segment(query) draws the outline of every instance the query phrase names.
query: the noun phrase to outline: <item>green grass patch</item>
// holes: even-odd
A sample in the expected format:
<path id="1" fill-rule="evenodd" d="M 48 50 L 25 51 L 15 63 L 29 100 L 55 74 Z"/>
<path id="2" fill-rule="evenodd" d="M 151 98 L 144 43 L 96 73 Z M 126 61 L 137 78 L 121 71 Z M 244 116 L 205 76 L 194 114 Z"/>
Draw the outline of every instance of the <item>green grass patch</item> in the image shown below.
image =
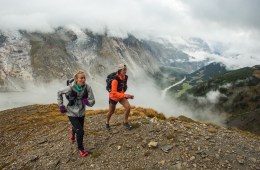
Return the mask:
<path id="1" fill-rule="evenodd" d="M 187 90 L 192 88 L 194 86 L 191 86 L 191 85 L 187 83 L 183 83 L 182 85 L 182 89 L 178 91 L 178 96 L 179 96 L 186 92 Z"/>
<path id="2" fill-rule="evenodd" d="M 100 155 L 101 157 L 101 153 L 97 151 L 94 151 L 92 154 L 92 158 L 97 159 Z"/>
<path id="3" fill-rule="evenodd" d="M 174 67 L 164 66 L 159 68 L 161 69 L 160 70 L 165 73 L 171 74 L 175 75 L 173 74 L 178 75 L 182 75 L 187 74 L 187 71 L 183 70 L 185 69 Z"/>
<path id="4" fill-rule="evenodd" d="M 227 72 L 226 73 L 215 76 L 213 80 L 215 81 L 213 82 L 226 83 L 233 82 L 239 80 L 243 80 L 251 76 L 252 76 L 254 70 L 253 69 L 249 67 L 245 67 L 240 69 Z"/>
<path id="5" fill-rule="evenodd" d="M 141 126 L 140 123 L 131 123 L 131 126 L 135 129 L 140 127 Z"/>
<path id="6" fill-rule="evenodd" d="M 162 113 L 158 113 L 156 116 L 157 118 L 162 120 L 166 120 L 166 118 L 164 114 Z"/>
<path id="7" fill-rule="evenodd" d="M 196 122 L 190 118 L 189 118 L 185 116 L 182 115 L 178 117 L 179 120 L 185 122 L 189 123 L 194 122 Z"/>

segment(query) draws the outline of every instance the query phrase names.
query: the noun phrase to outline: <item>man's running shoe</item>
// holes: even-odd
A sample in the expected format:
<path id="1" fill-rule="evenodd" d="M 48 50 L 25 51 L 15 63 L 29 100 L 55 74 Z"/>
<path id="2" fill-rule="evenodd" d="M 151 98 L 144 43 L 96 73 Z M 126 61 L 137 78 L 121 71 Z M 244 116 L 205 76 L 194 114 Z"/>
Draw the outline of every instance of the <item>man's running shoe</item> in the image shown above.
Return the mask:
<path id="1" fill-rule="evenodd" d="M 107 122 L 104 127 L 106 130 L 111 130 L 111 128 L 109 124 Z"/>
<path id="2" fill-rule="evenodd" d="M 133 126 L 129 125 L 128 121 L 127 123 L 123 123 L 123 127 L 124 126 L 129 130 L 133 129 L 132 128 L 132 127 Z"/>

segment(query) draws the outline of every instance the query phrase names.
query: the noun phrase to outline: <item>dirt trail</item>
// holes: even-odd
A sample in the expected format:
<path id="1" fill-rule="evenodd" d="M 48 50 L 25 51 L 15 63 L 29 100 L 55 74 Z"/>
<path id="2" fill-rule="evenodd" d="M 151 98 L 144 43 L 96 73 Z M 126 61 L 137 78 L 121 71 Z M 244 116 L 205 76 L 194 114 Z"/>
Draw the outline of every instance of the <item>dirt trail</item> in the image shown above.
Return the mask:
<path id="1" fill-rule="evenodd" d="M 85 119 L 85 128 L 84 145 L 91 154 L 84 158 L 80 157 L 77 150 L 76 143 L 72 144 L 68 141 L 70 125 L 66 115 L 60 114 L 57 105 L 52 104 L 50 105 L 33 105 L 4 111 L 0 112 L 0 132 L 1 136 L 0 145 L 0 169 L 107 169 L 131 169 L 135 170 L 146 169 L 244 169 L 260 169 L 260 142 L 259 137 L 248 133 L 193 121 L 185 117 L 171 118 L 164 120 L 164 116 L 151 109 L 138 108 L 134 107 L 131 112 L 131 122 L 134 127 L 130 132 L 122 126 L 123 116 L 123 109 L 117 109 L 116 113 L 112 118 L 112 127 L 111 131 L 104 130 L 102 126 L 104 122 L 106 110 L 87 111 Z"/>

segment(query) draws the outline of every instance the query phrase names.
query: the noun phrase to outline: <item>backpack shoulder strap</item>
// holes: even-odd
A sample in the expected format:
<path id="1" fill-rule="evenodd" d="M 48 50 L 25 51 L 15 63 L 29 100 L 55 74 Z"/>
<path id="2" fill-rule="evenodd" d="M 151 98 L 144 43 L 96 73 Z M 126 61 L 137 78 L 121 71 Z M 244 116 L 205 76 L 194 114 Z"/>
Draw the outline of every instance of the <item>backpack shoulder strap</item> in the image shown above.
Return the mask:
<path id="1" fill-rule="evenodd" d="M 67 98 L 69 102 L 68 101 L 68 106 L 71 106 L 75 104 L 75 100 L 77 99 L 78 93 L 74 88 L 73 86 L 70 86 L 71 89 L 66 97 Z"/>
<path id="2" fill-rule="evenodd" d="M 119 82 L 122 80 L 116 75 L 115 74 L 114 79 L 117 80 Z"/>
<path id="3" fill-rule="evenodd" d="M 70 86 L 71 89 L 70 94 L 75 97 L 77 97 L 78 92 L 77 91 L 74 86 Z"/>
<path id="4" fill-rule="evenodd" d="M 85 86 L 82 98 L 88 98 L 88 85 L 86 83 Z"/>

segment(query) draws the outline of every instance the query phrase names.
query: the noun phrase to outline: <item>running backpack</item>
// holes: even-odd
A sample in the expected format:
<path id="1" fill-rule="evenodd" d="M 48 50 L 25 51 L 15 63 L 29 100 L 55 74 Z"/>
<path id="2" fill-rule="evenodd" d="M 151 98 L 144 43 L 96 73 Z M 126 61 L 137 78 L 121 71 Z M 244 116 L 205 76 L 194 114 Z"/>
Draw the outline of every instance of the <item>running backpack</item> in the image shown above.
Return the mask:
<path id="1" fill-rule="evenodd" d="M 107 76 L 106 82 L 107 86 L 106 84 L 106 90 L 109 92 L 111 92 L 111 86 L 112 82 L 114 79 L 118 81 L 118 84 L 117 91 L 121 91 L 124 90 L 124 93 L 127 89 L 127 81 L 128 77 L 129 76 L 125 75 L 126 76 L 124 80 L 122 81 L 116 74 L 118 73 L 114 72 L 112 73 Z"/>
<path id="2" fill-rule="evenodd" d="M 69 86 L 73 85 L 74 79 L 72 78 L 73 79 L 68 79 L 67 82 L 67 86 Z"/>
<path id="3" fill-rule="evenodd" d="M 72 78 L 73 79 L 68 79 L 66 82 L 67 87 L 68 86 L 72 86 L 73 85 L 74 79 Z M 65 96 L 69 102 L 69 94 L 65 94 Z"/>
<path id="4" fill-rule="evenodd" d="M 68 102 L 68 106 L 76 105 L 75 104 L 75 100 L 76 102 L 78 92 L 72 89 L 71 90 L 68 94 L 65 94 L 66 99 L 67 97 Z M 84 86 L 86 86 L 82 97 L 84 100 L 84 98 L 88 98 L 88 96 L 87 85 Z M 72 86 L 74 81 L 74 79 L 68 79 L 67 82 L 67 86 Z"/>

